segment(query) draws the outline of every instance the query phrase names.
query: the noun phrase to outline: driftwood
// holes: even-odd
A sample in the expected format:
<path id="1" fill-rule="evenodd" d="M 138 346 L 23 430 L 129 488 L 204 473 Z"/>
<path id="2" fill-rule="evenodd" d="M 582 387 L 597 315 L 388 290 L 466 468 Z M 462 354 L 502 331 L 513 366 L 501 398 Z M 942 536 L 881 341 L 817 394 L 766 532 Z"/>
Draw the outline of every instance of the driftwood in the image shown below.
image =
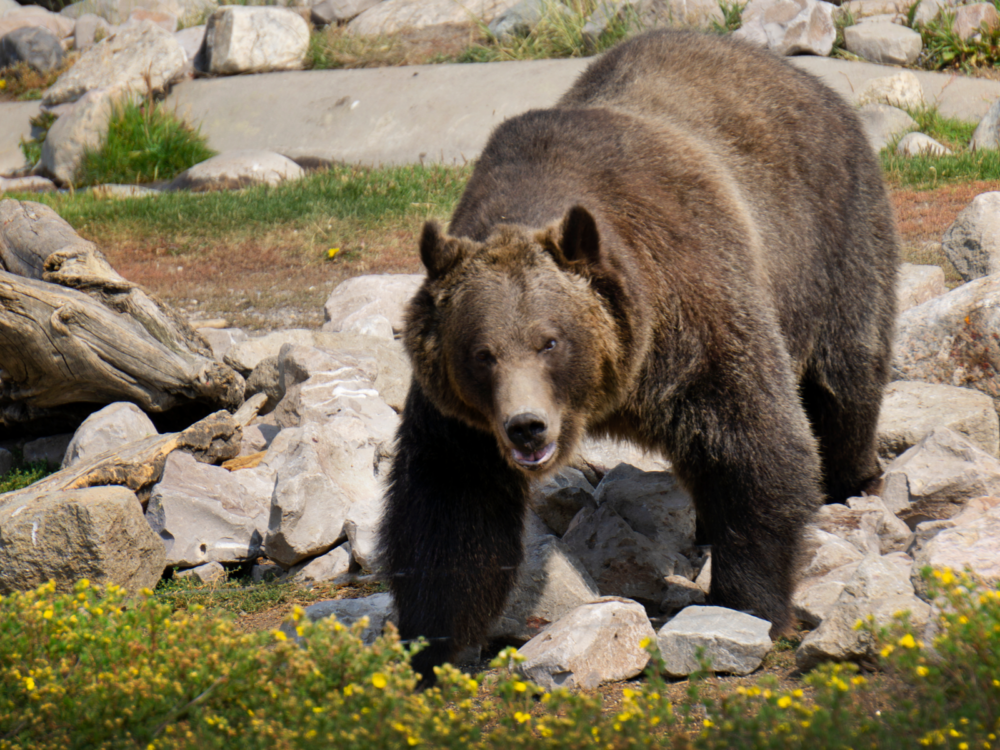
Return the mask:
<path id="1" fill-rule="evenodd" d="M 213 359 L 207 343 L 173 310 L 115 272 L 95 245 L 79 237 L 52 209 L 37 203 L 0 200 L 0 305 L 0 431 L 62 412 L 73 414 L 81 403 L 107 403 L 126 400 L 153 414 L 194 402 L 233 410 L 242 403 L 244 383 L 239 373 Z"/>

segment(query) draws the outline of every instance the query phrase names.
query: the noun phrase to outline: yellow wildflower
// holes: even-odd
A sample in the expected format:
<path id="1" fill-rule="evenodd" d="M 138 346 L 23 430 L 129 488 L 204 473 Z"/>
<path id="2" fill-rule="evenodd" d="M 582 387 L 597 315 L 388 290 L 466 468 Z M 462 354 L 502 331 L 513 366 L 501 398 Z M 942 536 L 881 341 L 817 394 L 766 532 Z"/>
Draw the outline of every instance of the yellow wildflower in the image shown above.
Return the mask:
<path id="1" fill-rule="evenodd" d="M 327 255 L 327 259 L 333 259 L 339 253 L 340 249 L 339 247 L 328 248 Z"/>
<path id="2" fill-rule="evenodd" d="M 787 696 L 782 696 L 777 702 L 778 707 L 783 709 L 787 708 L 791 705 L 792 701 L 791 697 Z"/>
<path id="3" fill-rule="evenodd" d="M 380 690 L 385 688 L 387 684 L 387 680 L 384 674 L 380 673 L 376 673 L 372 675 L 371 680 L 372 684 L 378 689 Z"/>
<path id="4" fill-rule="evenodd" d="M 916 647 L 916 643 L 912 635 L 912 634 L 907 633 L 898 642 L 900 646 L 911 649 Z"/>
<path id="5" fill-rule="evenodd" d="M 279 630 L 273 630 L 272 635 L 275 640 L 279 642 L 287 641 L 287 636 L 283 631 Z"/>
<path id="6" fill-rule="evenodd" d="M 930 670 L 925 666 L 921 665 L 916 668 L 917 675 L 921 677 L 926 677 Z"/>
<path id="7" fill-rule="evenodd" d="M 519 692 L 525 692 L 527 689 L 527 684 L 520 681 L 518 681 L 513 684 L 514 691 Z"/>
<path id="8" fill-rule="evenodd" d="M 529 714 L 519 711 L 514 714 L 515 720 L 519 723 L 524 723 L 530 721 L 531 717 Z"/>

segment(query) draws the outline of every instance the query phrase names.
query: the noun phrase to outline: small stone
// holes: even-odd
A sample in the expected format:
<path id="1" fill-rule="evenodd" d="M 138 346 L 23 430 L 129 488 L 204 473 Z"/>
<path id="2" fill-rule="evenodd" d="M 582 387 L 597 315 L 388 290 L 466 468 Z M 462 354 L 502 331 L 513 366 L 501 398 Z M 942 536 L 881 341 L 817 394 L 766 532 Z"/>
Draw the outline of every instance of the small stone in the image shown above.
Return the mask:
<path id="1" fill-rule="evenodd" d="M 894 75 L 874 79 L 868 82 L 859 97 L 858 104 L 879 103 L 906 110 L 914 110 L 926 106 L 926 102 L 921 85 L 915 74 L 909 71 L 902 71 Z"/>
<path id="2" fill-rule="evenodd" d="M 331 293 L 324 305 L 324 331 L 347 331 L 351 325 L 372 315 L 381 315 L 388 319 L 394 333 L 401 333 L 404 327 L 406 306 L 416 293 L 425 278 L 423 274 L 381 274 L 357 276 L 340 283 Z"/>
<path id="3" fill-rule="evenodd" d="M 895 137 L 918 126 L 916 121 L 908 114 L 902 110 L 885 104 L 867 104 L 858 109 L 858 114 L 870 145 L 876 153 L 880 151 Z"/>
<path id="4" fill-rule="evenodd" d="M 981 150 L 997 150 L 1000 146 L 1000 100 L 996 100 L 990 107 L 981 120 L 973 134 L 970 144 L 970 150 L 974 151 Z"/>
<path id="5" fill-rule="evenodd" d="M 922 49 L 922 39 L 919 33 L 908 28 L 892 23 L 884 22 L 851 26 L 844 28 L 845 47 L 851 52 L 871 62 L 884 64 L 909 65 L 915 62 Z"/>
<path id="6" fill-rule="evenodd" d="M 525 659 L 515 668 L 526 678 L 548 690 L 559 688 L 592 690 L 603 684 L 629 679 L 640 674 L 651 657 L 642 646 L 644 640 L 651 641 L 656 635 L 642 606 L 633 601 L 617 598 L 603 598 L 578 607 L 565 615 L 519 649 L 519 654 Z"/>
<path id="7" fill-rule="evenodd" d="M 25 462 L 30 463 L 44 463 L 49 469 L 57 469 L 61 468 L 64 456 L 72 439 L 73 434 L 61 434 L 53 436 L 35 439 L 24 444 L 22 449 Z"/>
<path id="8" fill-rule="evenodd" d="M 0 194 L 7 192 L 51 192 L 57 189 L 55 185 L 50 179 L 39 176 L 27 176 L 11 178 L 0 177 Z"/>
<path id="9" fill-rule="evenodd" d="M 897 145 L 897 153 L 910 157 L 930 155 L 933 156 L 950 155 L 952 151 L 934 139 L 922 133 L 916 132 L 911 132 L 904 136 Z"/>
<path id="10" fill-rule="evenodd" d="M 111 404 L 92 414 L 85 420 L 73 435 L 66 449 L 62 463 L 62 467 L 69 467 L 78 462 L 91 459 L 104 452 L 118 450 L 132 442 L 157 434 L 157 430 L 147 415 L 135 405 L 127 402 Z"/>
<path id="11" fill-rule="evenodd" d="M 352 568 L 351 547 L 349 543 L 345 543 L 322 555 L 302 562 L 290 568 L 288 572 L 288 578 L 292 581 L 298 583 L 317 583 L 337 580 L 348 574 Z"/>
<path id="12" fill-rule="evenodd" d="M 982 2 L 966 5 L 958 5 L 954 10 L 955 16 L 952 31 L 964 41 L 971 39 L 974 35 L 982 33 L 984 28 L 988 31 L 994 31 L 1000 23 L 1000 14 L 992 3 Z"/>
<path id="13" fill-rule="evenodd" d="M 534 487 L 533 508 L 543 522 L 559 536 L 564 535 L 573 519 L 583 508 L 596 508 L 597 504 L 594 498 L 594 488 L 579 469 L 568 467 Z"/>
<path id="14" fill-rule="evenodd" d="M 275 186 L 287 181 L 300 179 L 305 173 L 300 166 L 290 159 L 279 154 L 262 150 L 232 150 L 199 163 L 178 175 L 168 186 L 167 190 L 187 190 L 191 192 L 203 192 L 217 190 L 236 190 L 259 185 Z"/>
<path id="15" fill-rule="evenodd" d="M 313 5 L 311 9 L 311 21 L 318 26 L 333 24 L 345 24 L 366 10 L 377 5 L 380 0 L 322 0 L 322 2 Z"/>
<path id="16" fill-rule="evenodd" d="M 0 38 L 0 68 L 13 65 L 19 62 L 24 62 L 37 71 L 44 73 L 57 68 L 62 64 L 65 56 L 58 38 L 45 29 L 38 27 L 21 27 Z"/>
<path id="17" fill-rule="evenodd" d="M 706 593 L 694 582 L 682 576 L 667 576 L 664 580 L 666 587 L 666 593 L 660 605 L 661 611 L 669 614 L 683 609 L 691 605 L 705 604 Z"/>
<path id="18" fill-rule="evenodd" d="M 224 581 L 227 575 L 224 567 L 219 563 L 214 561 L 194 568 L 174 572 L 174 577 L 181 580 L 190 579 L 195 579 L 203 584 L 209 584 L 219 581 Z"/>
<path id="19" fill-rule="evenodd" d="M 144 8 L 138 8 L 132 11 L 124 25 L 136 24 L 142 21 L 147 21 L 155 24 L 166 31 L 173 34 L 177 31 L 178 23 L 178 18 L 174 15 L 170 13 Z"/>
<path id="20" fill-rule="evenodd" d="M 254 565 L 251 570 L 251 579 L 256 584 L 272 582 L 284 578 L 285 572 L 284 568 L 272 562 L 264 562 L 266 563 Z"/>
<path id="21" fill-rule="evenodd" d="M 833 569 L 818 577 L 804 578 L 797 587 L 792 602 L 796 617 L 810 627 L 818 627 L 832 610 L 848 582 L 854 575 L 861 562 L 862 558 L 859 553 L 858 559 L 854 561 Z"/>
<path id="22" fill-rule="evenodd" d="M 704 649 L 703 657 L 708 661 L 713 671 L 742 675 L 749 674 L 759 667 L 772 645 L 769 633 L 771 625 L 765 620 L 738 611 L 712 606 L 693 606 L 685 609 L 661 628 L 657 635 L 657 643 L 665 664 L 665 672 L 672 677 L 685 677 L 700 669 L 697 650 Z"/>
<path id="23" fill-rule="evenodd" d="M 305 609 L 305 614 L 314 623 L 331 617 L 348 629 L 362 618 L 367 618 L 368 623 L 360 635 L 364 645 L 372 645 L 382 633 L 386 623 L 394 619 L 393 602 L 391 594 L 381 593 L 366 597 L 353 599 L 343 599 L 321 602 L 311 605 Z M 287 623 L 282 626 L 282 630 L 290 634 L 294 631 L 294 627 Z"/>

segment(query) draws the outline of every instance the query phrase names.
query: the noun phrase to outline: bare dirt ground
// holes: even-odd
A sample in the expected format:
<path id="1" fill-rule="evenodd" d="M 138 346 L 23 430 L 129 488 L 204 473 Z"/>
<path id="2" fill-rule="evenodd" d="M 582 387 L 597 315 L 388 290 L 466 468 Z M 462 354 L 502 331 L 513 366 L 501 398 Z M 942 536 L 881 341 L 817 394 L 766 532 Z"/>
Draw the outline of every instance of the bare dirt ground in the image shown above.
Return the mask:
<path id="1" fill-rule="evenodd" d="M 193 321 L 222 318 L 229 324 L 255 330 L 271 330 L 296 327 L 317 327 L 323 323 L 322 306 L 334 286 L 351 276 L 374 273 L 413 273 L 421 271 L 416 245 L 421 222 L 415 219 L 412 225 L 368 234 L 333 261 L 326 261 L 317 247 L 306 239 L 276 231 L 273 236 L 212 244 L 198 251 L 174 256 L 172 237 L 95 237 L 116 270 L 128 279 L 140 283 L 188 315 Z M 1000 189 L 1000 182 L 975 182 L 941 187 L 935 190 L 919 191 L 904 189 L 891 191 L 903 243 L 903 259 L 909 262 L 941 265 L 951 286 L 960 280 L 940 249 L 940 238 L 961 210 L 979 193 Z"/>

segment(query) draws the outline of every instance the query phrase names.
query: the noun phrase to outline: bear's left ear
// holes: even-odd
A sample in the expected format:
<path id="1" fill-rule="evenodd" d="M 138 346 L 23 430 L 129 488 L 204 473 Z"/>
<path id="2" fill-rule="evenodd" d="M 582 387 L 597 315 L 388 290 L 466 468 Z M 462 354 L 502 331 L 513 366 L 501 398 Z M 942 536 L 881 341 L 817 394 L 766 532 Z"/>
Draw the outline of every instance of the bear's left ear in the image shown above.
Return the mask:
<path id="1" fill-rule="evenodd" d="M 595 220 L 589 211 L 582 206 L 577 205 L 570 209 L 559 224 L 551 226 L 539 235 L 538 239 L 555 258 L 559 265 L 596 266 L 600 263 L 601 255 L 600 237 Z"/>
<path id="2" fill-rule="evenodd" d="M 460 241 L 442 234 L 440 227 L 435 221 L 428 221 L 424 225 L 420 240 L 420 254 L 429 278 L 433 280 L 442 276 L 458 259 L 461 254 L 462 245 Z"/>

